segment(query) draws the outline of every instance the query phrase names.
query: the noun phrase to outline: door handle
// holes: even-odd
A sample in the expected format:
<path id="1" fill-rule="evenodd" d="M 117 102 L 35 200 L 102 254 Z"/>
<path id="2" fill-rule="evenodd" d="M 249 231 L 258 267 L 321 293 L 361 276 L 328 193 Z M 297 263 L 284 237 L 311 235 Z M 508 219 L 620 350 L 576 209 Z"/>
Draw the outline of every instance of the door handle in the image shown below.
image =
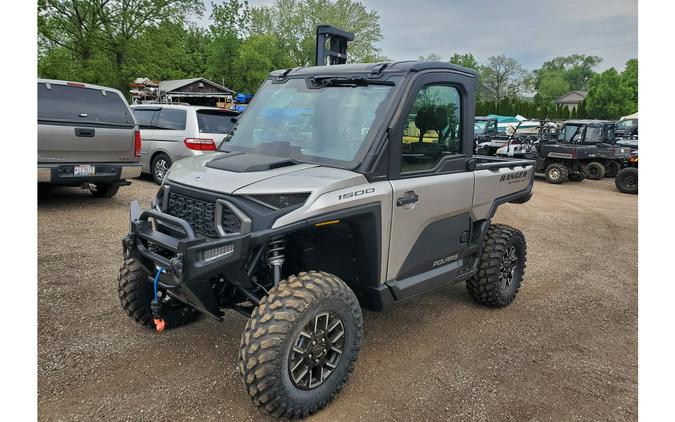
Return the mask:
<path id="1" fill-rule="evenodd" d="M 397 199 L 396 205 L 400 207 L 416 203 L 419 199 L 419 195 L 415 194 L 415 192 L 413 191 L 406 191 L 403 197 Z"/>
<path id="2" fill-rule="evenodd" d="M 76 136 L 81 137 L 93 137 L 95 133 L 95 129 L 91 128 L 75 128 L 75 132 Z"/>

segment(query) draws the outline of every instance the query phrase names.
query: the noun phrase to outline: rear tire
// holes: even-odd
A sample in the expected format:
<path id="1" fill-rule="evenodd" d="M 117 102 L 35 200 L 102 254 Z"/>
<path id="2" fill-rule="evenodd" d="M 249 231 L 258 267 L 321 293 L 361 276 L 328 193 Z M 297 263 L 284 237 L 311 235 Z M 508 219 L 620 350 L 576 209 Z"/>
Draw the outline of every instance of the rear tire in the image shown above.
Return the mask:
<path id="1" fill-rule="evenodd" d="M 547 181 L 552 184 L 561 184 L 568 180 L 569 173 L 567 167 L 562 164 L 557 163 L 553 163 L 546 167 L 545 172 L 545 176 Z"/>
<path id="2" fill-rule="evenodd" d="M 353 368 L 360 348 L 363 320 L 357 298 L 348 286 L 336 276 L 323 272 L 310 272 L 291 276 L 272 289 L 254 310 L 243 334 L 240 347 L 239 370 L 246 389 L 254 404 L 276 417 L 301 418 L 312 414 L 326 406 L 343 386 Z"/>
<path id="3" fill-rule="evenodd" d="M 515 298 L 521 286 L 526 264 L 526 241 L 521 231 L 507 225 L 497 224 L 491 224 L 483 241 L 478 273 L 466 281 L 467 291 L 479 304 L 489 307 L 502 307 L 511 303 Z"/>
<path id="4" fill-rule="evenodd" d="M 172 161 L 167 154 L 163 153 L 158 153 L 153 159 L 151 165 L 151 174 L 153 179 L 157 184 L 161 184 L 166 173 L 172 165 Z"/>
<path id="5" fill-rule="evenodd" d="M 105 184 L 94 184 L 95 188 L 90 190 L 91 194 L 95 197 L 100 198 L 107 198 L 112 197 L 118 193 L 119 189 L 119 185 Z"/>
<path id="6" fill-rule="evenodd" d="M 624 193 L 631 194 L 638 194 L 638 168 L 627 167 L 619 171 L 615 178 L 615 184 L 618 190 Z"/>
<path id="7" fill-rule="evenodd" d="M 605 173 L 605 167 L 601 163 L 597 162 L 591 162 L 586 165 L 587 174 L 587 178 L 591 180 L 599 180 L 603 178 Z"/>
<path id="8" fill-rule="evenodd" d="M 154 329 L 154 323 L 150 303 L 153 298 L 153 287 L 148 275 L 134 259 L 130 258 L 125 260 L 119 272 L 118 279 L 118 293 L 121 305 L 130 317 L 139 324 Z M 200 318 L 200 312 L 184 304 L 174 302 L 173 306 L 166 303 L 162 308 L 161 316 L 165 323 L 166 330 L 193 322 Z"/>
<path id="9" fill-rule="evenodd" d="M 616 176 L 621 169 L 621 165 L 618 162 L 614 161 L 609 161 L 604 164 L 605 172 L 604 177 L 612 178 Z"/>

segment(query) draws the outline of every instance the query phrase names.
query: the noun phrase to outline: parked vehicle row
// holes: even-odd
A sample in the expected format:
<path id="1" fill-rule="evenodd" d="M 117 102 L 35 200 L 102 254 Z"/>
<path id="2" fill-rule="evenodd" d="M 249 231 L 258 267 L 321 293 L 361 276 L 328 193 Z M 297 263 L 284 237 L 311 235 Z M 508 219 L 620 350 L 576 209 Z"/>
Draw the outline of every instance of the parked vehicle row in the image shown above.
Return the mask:
<path id="1" fill-rule="evenodd" d="M 612 121 L 586 119 L 588 120 L 572 120 L 559 124 L 548 122 L 540 122 L 533 132 L 530 124 L 527 129 L 520 131 L 522 121 L 516 125 L 508 136 L 501 134 L 494 135 L 485 129 L 474 137 L 474 146 L 477 154 L 517 158 L 528 158 L 536 161 L 535 171 L 544 174 L 548 183 L 561 184 L 567 181 L 579 182 L 587 178 L 597 180 L 606 177 L 616 177 L 623 168 L 630 166 L 631 152 L 637 149 L 637 138 L 617 138 L 616 133 L 616 123 Z M 477 125 L 482 124 L 486 127 L 491 123 L 489 118 L 477 118 Z M 637 177 L 635 177 L 635 190 L 637 190 Z"/>

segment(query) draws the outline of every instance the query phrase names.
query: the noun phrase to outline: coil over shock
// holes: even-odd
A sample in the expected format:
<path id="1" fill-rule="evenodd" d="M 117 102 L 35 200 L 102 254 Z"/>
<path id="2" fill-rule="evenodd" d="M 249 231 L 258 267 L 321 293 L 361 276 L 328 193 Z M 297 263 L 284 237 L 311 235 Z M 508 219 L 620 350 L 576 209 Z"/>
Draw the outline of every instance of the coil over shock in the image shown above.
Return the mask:
<path id="1" fill-rule="evenodd" d="M 281 269 L 283 264 L 285 260 L 285 252 L 286 242 L 282 237 L 278 237 L 271 240 L 268 247 L 267 254 L 267 262 L 269 266 L 273 269 L 274 285 L 276 288 L 281 280 Z"/>

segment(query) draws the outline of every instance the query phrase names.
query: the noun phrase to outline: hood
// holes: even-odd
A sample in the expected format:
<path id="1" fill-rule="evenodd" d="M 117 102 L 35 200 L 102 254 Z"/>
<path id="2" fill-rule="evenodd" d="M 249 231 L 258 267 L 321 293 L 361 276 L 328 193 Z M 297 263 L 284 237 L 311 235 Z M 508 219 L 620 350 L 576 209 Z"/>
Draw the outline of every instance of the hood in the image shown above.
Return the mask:
<path id="1" fill-rule="evenodd" d="M 173 163 L 165 178 L 169 181 L 200 189 L 226 194 L 231 194 L 240 189 L 262 181 L 289 173 L 312 168 L 319 165 L 299 163 L 286 159 L 258 154 L 217 152 L 212 154 L 207 154 L 186 158 Z"/>

